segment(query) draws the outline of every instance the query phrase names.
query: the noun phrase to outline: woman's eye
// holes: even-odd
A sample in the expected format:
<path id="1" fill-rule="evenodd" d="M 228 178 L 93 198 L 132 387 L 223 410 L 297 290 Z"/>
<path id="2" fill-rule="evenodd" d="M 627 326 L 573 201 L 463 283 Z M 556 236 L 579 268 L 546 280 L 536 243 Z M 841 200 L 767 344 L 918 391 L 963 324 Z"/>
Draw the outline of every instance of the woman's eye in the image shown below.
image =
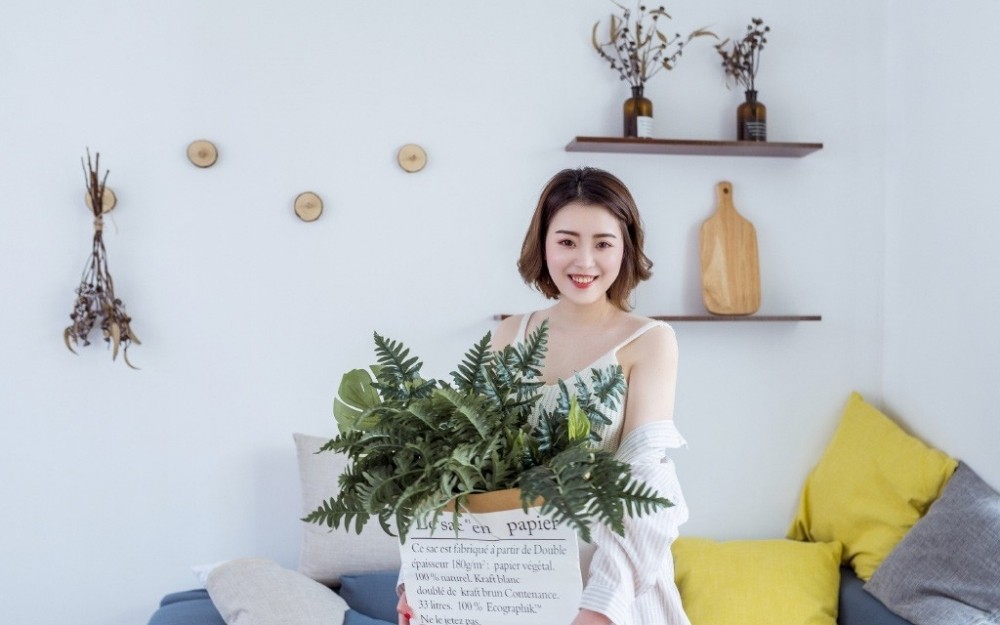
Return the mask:
<path id="1" fill-rule="evenodd" d="M 613 247 L 611 243 L 607 241 L 600 241 L 597 246 L 597 247 L 602 248 L 609 248 Z"/>
<path id="2" fill-rule="evenodd" d="M 574 245 L 573 241 L 569 239 L 563 239 L 558 241 L 558 245 L 563 246 L 570 247 Z"/>

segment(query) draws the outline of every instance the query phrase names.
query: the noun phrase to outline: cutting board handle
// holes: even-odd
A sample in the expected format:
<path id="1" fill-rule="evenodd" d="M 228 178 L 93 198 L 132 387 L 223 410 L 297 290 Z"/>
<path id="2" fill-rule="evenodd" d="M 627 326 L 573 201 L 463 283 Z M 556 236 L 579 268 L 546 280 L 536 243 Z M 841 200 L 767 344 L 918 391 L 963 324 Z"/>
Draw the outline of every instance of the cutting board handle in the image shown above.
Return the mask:
<path id="1" fill-rule="evenodd" d="M 717 204 L 717 211 L 721 213 L 731 211 L 734 213 L 737 212 L 733 203 L 732 194 L 733 196 L 732 185 L 729 181 L 722 181 L 716 184 Z"/>

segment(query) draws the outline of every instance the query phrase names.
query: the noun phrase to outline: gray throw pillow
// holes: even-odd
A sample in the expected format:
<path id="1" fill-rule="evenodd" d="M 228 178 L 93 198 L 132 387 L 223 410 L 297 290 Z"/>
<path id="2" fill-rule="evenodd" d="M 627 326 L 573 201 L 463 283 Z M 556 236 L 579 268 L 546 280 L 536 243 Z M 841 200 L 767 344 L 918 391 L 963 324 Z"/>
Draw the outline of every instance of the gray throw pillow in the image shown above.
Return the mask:
<path id="1" fill-rule="evenodd" d="M 358 573 L 400 569 L 400 548 L 398 539 L 385 533 L 374 517 L 364 527 L 360 535 L 352 527 L 335 529 L 311 523 L 302 523 L 303 531 L 298 571 L 326 585 L 336 587 L 340 582 L 341 574 Z M 298 433 L 294 435 L 300 473 L 303 517 L 312 512 L 327 499 L 339 494 L 339 477 L 348 464 L 348 458 L 343 454 L 331 452 L 316 453 L 330 439 Z"/>
<path id="2" fill-rule="evenodd" d="M 941 495 L 932 505 L 925 516 L 914 525 L 875 572 L 864 588 L 894 612 L 918 625 L 1000 625 L 1000 495 L 964 463 L 960 463 Z"/>

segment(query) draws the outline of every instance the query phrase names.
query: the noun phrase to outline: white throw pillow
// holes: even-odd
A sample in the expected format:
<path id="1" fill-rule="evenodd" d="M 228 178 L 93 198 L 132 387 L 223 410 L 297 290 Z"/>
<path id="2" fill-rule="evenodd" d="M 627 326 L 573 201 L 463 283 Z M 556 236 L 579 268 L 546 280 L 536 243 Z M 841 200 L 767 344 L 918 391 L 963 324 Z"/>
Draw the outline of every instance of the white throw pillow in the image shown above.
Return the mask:
<path id="1" fill-rule="evenodd" d="M 259 558 L 243 558 L 227 562 L 213 569 L 208 575 L 206 587 L 214 604 L 228 625 L 315 625 L 319 623 L 326 625 L 342 625 L 348 604 L 331 589 L 295 571 L 286 569 L 271 560 Z"/>
<path id="2" fill-rule="evenodd" d="M 338 586 L 340 576 L 347 573 L 362 573 L 400 569 L 400 558 L 398 538 L 385 534 L 377 520 L 372 518 L 359 535 L 354 531 L 353 524 L 349 530 L 343 527 L 332 529 L 323 525 L 303 522 L 303 534 L 298 571 L 305 575 L 328 586 Z M 338 478 L 348 464 L 348 458 L 342 454 L 333 452 L 316 453 L 330 439 L 297 433 L 293 435 L 296 446 L 302 491 L 302 517 L 314 511 L 326 500 L 337 495 L 339 491 Z"/>

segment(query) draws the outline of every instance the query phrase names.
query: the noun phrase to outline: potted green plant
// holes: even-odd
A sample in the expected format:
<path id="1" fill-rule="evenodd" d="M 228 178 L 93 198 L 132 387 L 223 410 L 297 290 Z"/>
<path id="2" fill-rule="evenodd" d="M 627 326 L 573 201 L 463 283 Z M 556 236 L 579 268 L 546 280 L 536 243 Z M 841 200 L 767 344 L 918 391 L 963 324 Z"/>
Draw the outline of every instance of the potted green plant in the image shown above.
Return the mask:
<path id="1" fill-rule="evenodd" d="M 592 30 L 592 46 L 602 59 L 608 62 L 611 68 L 619 73 L 621 80 L 629 83 L 633 96 L 624 102 L 624 136 L 649 138 L 653 135 L 652 121 L 653 111 L 652 102 L 644 96 L 645 83 L 662 70 L 673 70 L 682 55 L 684 47 L 697 37 L 708 36 L 716 37 L 714 33 L 703 28 L 694 31 L 683 38 L 680 33 L 666 34 L 659 28 L 660 20 L 672 19 L 663 5 L 649 10 L 645 4 L 637 3 L 636 12 L 612 0 L 621 10 L 621 16 L 611 14 L 606 40 L 599 40 L 600 21 L 595 23 Z"/>
<path id="2" fill-rule="evenodd" d="M 450 503 L 456 522 L 469 495 L 517 488 L 524 511 L 541 501 L 540 513 L 576 529 L 583 540 L 589 540 L 591 523 L 604 523 L 622 535 L 624 516 L 645 514 L 673 504 L 633 477 L 630 466 L 615 459 L 611 453 L 595 447 L 598 426 L 607 421 L 598 407 L 614 407 L 624 398 L 625 383 L 620 365 L 591 371 L 594 391 L 579 381 L 575 397 L 561 381 L 561 398 L 554 412 L 543 411 L 535 424 L 529 418 L 539 397 L 540 369 L 548 340 L 545 322 L 522 343 L 493 352 L 488 333 L 468 351 L 449 382 L 421 378 L 422 363 L 403 344 L 374 333 L 377 361 L 369 371 L 360 368 L 344 374 L 333 407 L 340 433 L 320 450 L 344 453 L 350 461 L 339 479 L 340 491 L 303 519 L 335 528 L 354 526 L 358 532 L 370 518 L 377 517 L 384 531 L 404 539 L 416 521 L 434 522 Z"/>

